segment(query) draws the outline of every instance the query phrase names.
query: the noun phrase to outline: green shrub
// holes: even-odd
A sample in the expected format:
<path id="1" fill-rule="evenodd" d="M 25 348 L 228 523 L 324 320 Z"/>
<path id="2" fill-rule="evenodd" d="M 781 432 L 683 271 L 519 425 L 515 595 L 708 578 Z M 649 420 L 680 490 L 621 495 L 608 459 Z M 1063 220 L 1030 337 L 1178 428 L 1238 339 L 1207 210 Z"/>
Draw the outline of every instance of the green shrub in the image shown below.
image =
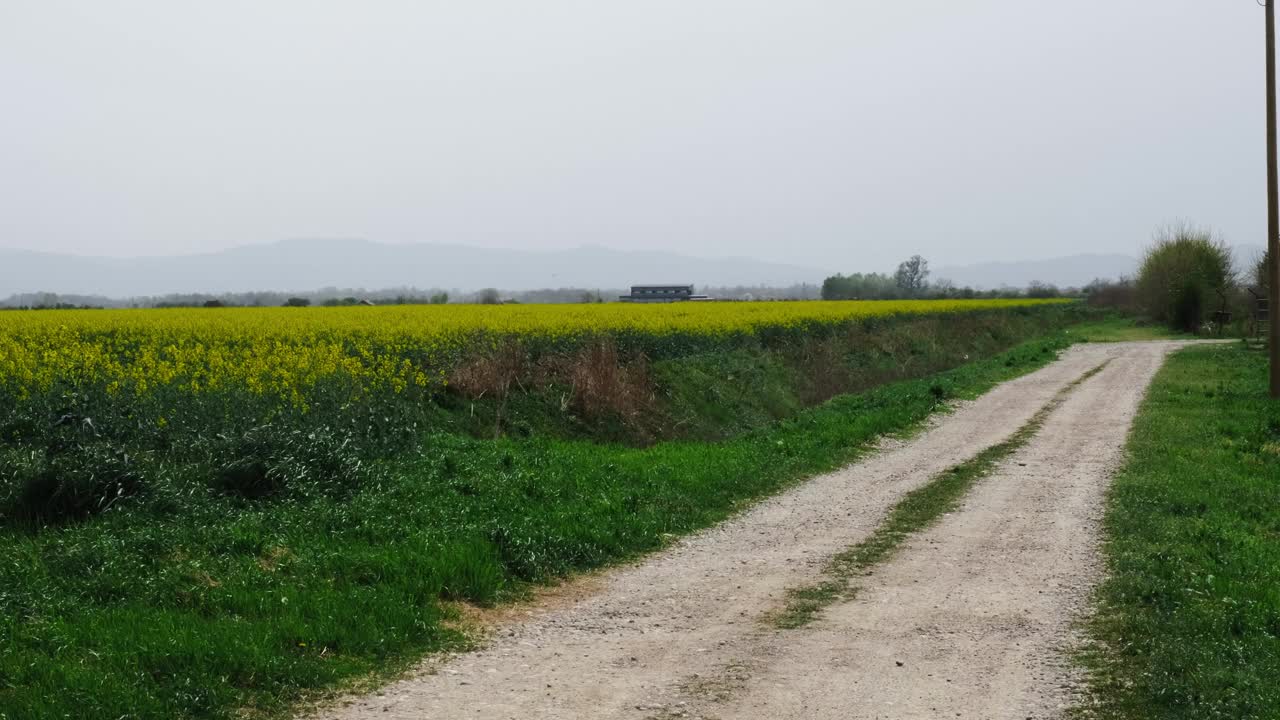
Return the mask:
<path id="1" fill-rule="evenodd" d="M 1177 330 L 1196 332 L 1214 310 L 1226 309 L 1229 295 L 1235 283 L 1232 255 L 1230 249 L 1208 231 L 1186 226 L 1179 226 L 1162 231 L 1143 259 L 1137 279 L 1137 292 L 1142 309 L 1155 321 L 1167 324 Z"/>

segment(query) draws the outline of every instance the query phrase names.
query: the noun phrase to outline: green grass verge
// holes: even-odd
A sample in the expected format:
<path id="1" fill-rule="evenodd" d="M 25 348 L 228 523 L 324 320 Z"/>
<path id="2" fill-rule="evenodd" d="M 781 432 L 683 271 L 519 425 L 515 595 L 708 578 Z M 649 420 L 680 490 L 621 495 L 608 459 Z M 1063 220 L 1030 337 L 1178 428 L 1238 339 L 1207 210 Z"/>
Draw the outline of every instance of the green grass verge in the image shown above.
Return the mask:
<path id="1" fill-rule="evenodd" d="M 456 646 L 464 639 L 448 628 L 446 599 L 488 604 L 519 594 L 522 586 L 619 561 L 662 546 L 674 536 L 716 523 L 758 499 L 820 471 L 831 470 L 861 455 L 878 436 L 915 428 L 947 399 L 975 397 L 995 384 L 1043 366 L 1072 341 L 1061 333 L 946 372 L 839 398 L 722 443 L 666 442 L 643 448 L 544 438 L 486 441 L 455 434 L 430 435 L 417 453 L 384 466 L 376 482 L 351 495 L 286 496 L 259 503 L 210 493 L 124 504 L 90 520 L 44 531 L 0 530 L 0 718 L 7 720 L 54 718 L 222 718 L 284 714 L 300 699 L 355 678 L 391 675 L 430 651 Z"/>
<path id="2" fill-rule="evenodd" d="M 855 598 L 858 591 L 853 579 L 891 558 L 911 536 L 932 526 L 945 514 L 957 508 L 967 492 L 1001 462 L 1027 443 L 1038 431 L 1051 412 L 1080 384 L 1102 371 L 1107 362 L 1087 372 L 1065 387 L 1024 425 L 1006 440 L 983 451 L 973 458 L 942 473 L 923 486 L 906 494 L 881 523 L 866 539 L 839 553 L 830 560 L 819 582 L 789 591 L 785 607 L 769 619 L 775 626 L 784 629 L 795 629 L 808 624 L 825 608 L 836 602 Z"/>
<path id="3" fill-rule="evenodd" d="M 1085 342 L 1111 342 L 1144 341 L 1186 338 L 1195 337 L 1184 333 L 1177 333 L 1162 325 L 1148 323 L 1132 317 L 1115 315 L 1107 318 L 1080 323 L 1071 327 L 1067 333 Z"/>
<path id="4" fill-rule="evenodd" d="M 1131 433 L 1128 460 L 1110 491 L 1106 522 L 1108 577 L 1098 592 L 1099 610 L 1087 627 L 1098 644 L 1085 656 L 1096 701 L 1079 715 L 1112 719 L 1272 719 L 1280 716 L 1280 403 L 1267 399 L 1266 354 L 1240 345 L 1189 348 L 1173 355 L 1155 379 Z"/>

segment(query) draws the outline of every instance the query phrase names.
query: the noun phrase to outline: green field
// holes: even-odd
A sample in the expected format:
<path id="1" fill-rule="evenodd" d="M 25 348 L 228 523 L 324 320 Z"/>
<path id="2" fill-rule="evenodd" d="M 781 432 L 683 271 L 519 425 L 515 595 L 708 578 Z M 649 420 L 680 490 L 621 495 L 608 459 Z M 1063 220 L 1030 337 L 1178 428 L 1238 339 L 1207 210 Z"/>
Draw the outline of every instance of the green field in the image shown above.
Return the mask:
<path id="1" fill-rule="evenodd" d="M 522 596 L 528 586 L 633 557 L 735 513 L 756 499 L 855 458 L 880 435 L 912 429 L 949 399 L 969 397 L 1050 361 L 1073 340 L 1059 329 L 1079 317 L 1073 306 L 1048 306 L 1034 310 L 990 311 L 949 318 L 883 318 L 775 345 L 737 341 L 730 352 L 696 352 L 652 362 L 643 377 L 653 399 L 643 416 L 584 415 L 564 399 L 564 387 L 517 377 L 507 397 L 472 397 L 455 388 L 409 402 L 377 396 L 346 406 L 319 395 L 306 413 L 276 412 L 266 426 L 223 405 L 175 393 L 148 397 L 135 413 L 110 393 L 37 394 L 0 406 L 0 506 L 10 509 L 0 530 L 0 718 L 222 718 L 284 715 L 300 700 L 363 678 L 388 676 L 425 654 L 467 642 L 454 623 L 460 603 L 486 605 Z M 170 402 L 163 427 L 137 421 L 163 409 Z M 628 359 L 614 358 L 600 372 L 626 370 Z M 95 504 L 103 487 L 122 491 Z M 87 487 L 89 503 L 73 494 Z"/>
<path id="2" fill-rule="evenodd" d="M 1280 717 L 1280 499 L 1280 404 L 1267 398 L 1266 352 L 1240 344 L 1186 349 L 1172 356 L 1154 381 L 1131 435 L 1129 460 L 1112 485 L 1106 521 L 1108 578 L 1099 593 L 1100 610 L 1087 629 L 1101 645 L 1085 657 L 1098 706 L 1080 712 L 1081 716 L 1121 720 L 1262 720 Z"/>

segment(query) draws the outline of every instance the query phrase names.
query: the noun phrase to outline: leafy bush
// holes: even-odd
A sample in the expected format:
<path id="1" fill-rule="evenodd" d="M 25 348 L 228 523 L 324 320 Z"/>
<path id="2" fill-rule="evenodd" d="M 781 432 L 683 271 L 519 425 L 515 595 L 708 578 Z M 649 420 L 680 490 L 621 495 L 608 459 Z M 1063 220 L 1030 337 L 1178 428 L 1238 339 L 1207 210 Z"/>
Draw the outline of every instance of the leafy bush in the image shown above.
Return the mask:
<path id="1" fill-rule="evenodd" d="M 1231 250 L 1208 231 L 1187 226 L 1178 226 L 1162 232 L 1144 257 L 1137 279 L 1137 293 L 1142 308 L 1153 320 L 1167 324 L 1176 330 L 1197 331 L 1214 309 L 1225 309 L 1235 281 Z"/>

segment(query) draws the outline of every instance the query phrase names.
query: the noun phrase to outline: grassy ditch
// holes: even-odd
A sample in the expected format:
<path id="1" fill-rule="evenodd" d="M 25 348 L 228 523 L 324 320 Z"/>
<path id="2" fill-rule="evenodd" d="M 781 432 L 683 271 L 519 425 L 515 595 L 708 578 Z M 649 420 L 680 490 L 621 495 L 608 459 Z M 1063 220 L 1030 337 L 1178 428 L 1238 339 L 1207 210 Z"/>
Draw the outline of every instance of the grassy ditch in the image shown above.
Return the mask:
<path id="1" fill-rule="evenodd" d="M 166 483 L 79 520 L 41 529 L 13 526 L 0 530 L 0 718 L 223 718 L 282 714 L 308 694 L 356 678 L 394 673 L 425 653 L 454 646 L 463 640 L 448 624 L 449 600 L 488 605 L 520 593 L 522 586 L 627 558 L 660 547 L 676 535 L 716 523 L 762 496 L 856 458 L 879 436 L 915 427 L 949 398 L 974 397 L 999 382 L 1043 366 L 1072 341 L 1058 333 L 948 371 L 838 397 L 781 421 L 746 429 L 724 442 L 668 441 L 642 447 L 540 437 L 481 440 L 465 434 L 428 430 L 414 449 L 372 463 L 363 484 L 350 489 L 328 487 L 326 478 L 356 469 L 326 464 L 343 455 L 339 444 L 313 458 L 327 437 L 302 435 L 272 450 L 271 465 L 297 470 L 305 484 L 262 496 L 211 491 L 200 468 L 149 460 L 167 470 Z M 20 469 L 29 450 L 5 446 L 2 467 Z M 108 481 L 130 481 L 113 471 Z"/>
<path id="2" fill-rule="evenodd" d="M 789 591 L 785 607 L 769 619 L 777 628 L 794 629 L 808 624 L 825 608 L 836 602 L 855 598 L 858 591 L 853 578 L 890 559 L 911 536 L 932 526 L 945 514 L 957 508 L 969 490 L 1001 462 L 1027 443 L 1039 430 L 1047 418 L 1076 387 L 1103 370 L 1107 363 L 1103 363 L 1066 386 L 1025 424 L 1006 440 L 983 451 L 973 458 L 942 473 L 923 486 L 907 493 L 869 537 L 833 557 L 828 563 L 821 580 L 814 584 Z"/>
<path id="3" fill-rule="evenodd" d="M 1106 522 L 1108 578 L 1098 592 L 1099 609 L 1087 627 L 1097 644 L 1084 658 L 1091 671 L 1092 703 L 1078 713 L 1082 717 L 1135 720 L 1221 719 L 1248 720 L 1280 717 L 1280 505 L 1280 404 L 1267 399 L 1266 353 L 1238 345 L 1186 349 L 1172 356 L 1156 377 L 1130 436 L 1128 461 L 1111 486 Z"/>
<path id="4" fill-rule="evenodd" d="M 1091 314 L 1079 304 L 1060 304 L 1035 307 L 871 318 L 772 341 L 737 343 L 727 347 L 661 356 L 627 354 L 609 343 L 593 345 L 556 362 L 536 362 L 518 345 L 501 345 L 495 355 L 481 355 L 462 369 L 450 393 L 433 398 L 437 413 L 430 424 L 485 438 L 548 436 L 642 445 L 669 440 L 726 440 L 789 418 L 834 396 L 859 392 L 895 381 L 918 378 L 960 366 L 972 359 L 989 357 L 1030 339 L 1068 326 Z"/>

